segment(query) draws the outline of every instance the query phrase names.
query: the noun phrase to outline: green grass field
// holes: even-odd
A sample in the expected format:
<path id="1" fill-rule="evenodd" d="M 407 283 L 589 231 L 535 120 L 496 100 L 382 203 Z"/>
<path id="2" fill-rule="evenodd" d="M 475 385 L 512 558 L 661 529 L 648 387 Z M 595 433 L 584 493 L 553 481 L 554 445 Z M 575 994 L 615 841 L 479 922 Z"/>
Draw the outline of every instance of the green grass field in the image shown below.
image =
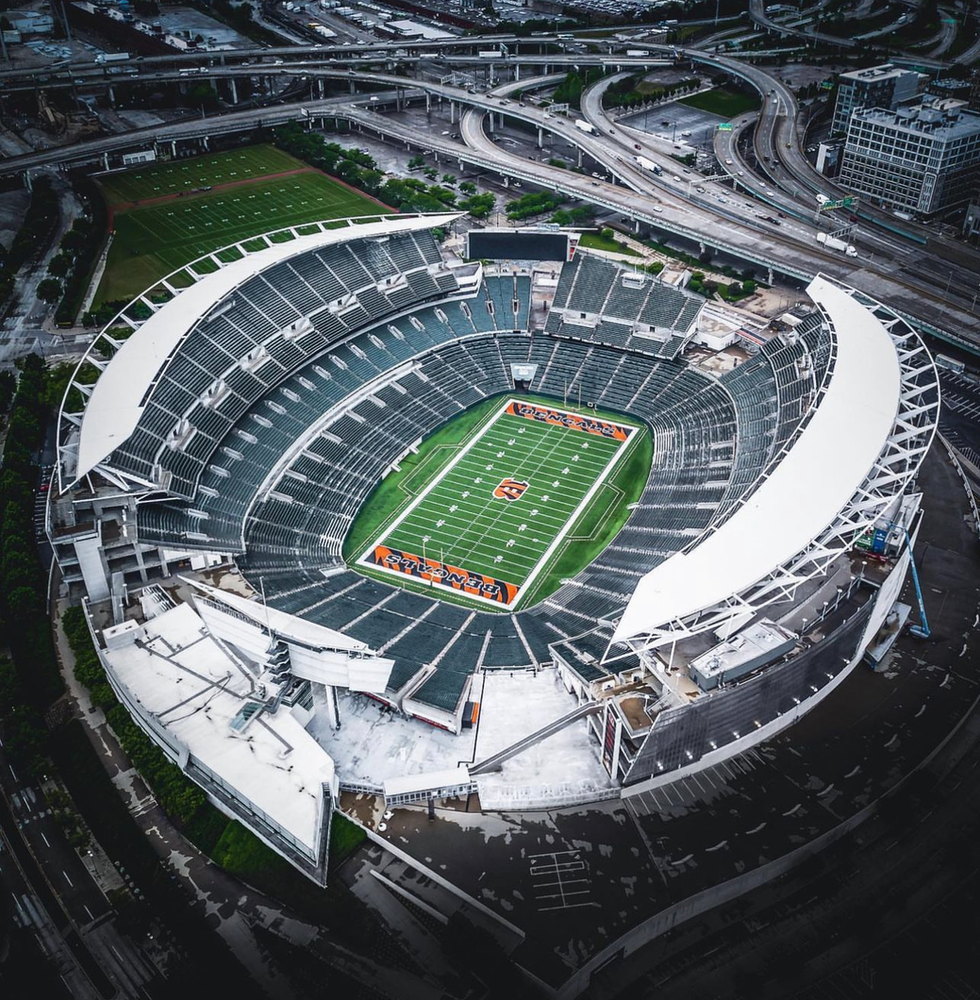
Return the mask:
<path id="1" fill-rule="evenodd" d="M 626 516 L 615 517 L 644 485 L 650 452 L 636 446 L 648 436 L 643 429 L 619 417 L 603 415 L 607 433 L 615 428 L 614 436 L 509 412 L 512 396 L 487 403 L 447 440 L 425 442 L 424 453 L 398 484 L 385 484 L 372 496 L 348 538 L 347 553 L 361 569 L 410 586 L 436 588 L 440 597 L 469 596 L 485 606 L 513 609 L 541 596 L 556 563 L 567 572 L 569 548 L 577 550 L 572 561 L 579 568 L 595 555 L 594 545 L 568 545 L 572 540 L 609 542 L 609 524 L 621 525 Z M 613 476 L 629 464 L 635 491 L 612 484 Z M 638 451 L 646 461 L 645 471 L 634 468 L 632 459 Z M 585 537 L 575 534 L 587 521 L 589 526 Z M 583 410 L 583 417 L 596 421 L 592 414 Z"/>
<path id="2" fill-rule="evenodd" d="M 165 275 L 200 256 L 228 244 L 275 229 L 326 219 L 376 214 L 389 211 L 366 197 L 270 146 L 261 146 L 163 164 L 104 180 L 103 189 L 110 206 L 133 200 L 168 197 L 158 204 L 114 212 L 115 233 L 95 302 L 130 300 Z M 248 183 L 218 191 L 175 197 L 179 191 L 242 180 Z M 306 173 L 262 180 L 265 175 L 306 168 Z"/>
<path id="3" fill-rule="evenodd" d="M 165 162 L 160 162 L 104 177 L 100 181 L 105 199 L 111 207 L 186 192 L 202 186 L 215 186 L 303 168 L 307 165 L 268 143 L 240 149 Z"/>
<path id="4" fill-rule="evenodd" d="M 686 97 L 679 98 L 678 102 L 725 118 L 730 119 L 744 112 L 758 109 L 760 105 L 757 95 L 751 95 L 728 90 L 724 88 L 715 89 Z"/>

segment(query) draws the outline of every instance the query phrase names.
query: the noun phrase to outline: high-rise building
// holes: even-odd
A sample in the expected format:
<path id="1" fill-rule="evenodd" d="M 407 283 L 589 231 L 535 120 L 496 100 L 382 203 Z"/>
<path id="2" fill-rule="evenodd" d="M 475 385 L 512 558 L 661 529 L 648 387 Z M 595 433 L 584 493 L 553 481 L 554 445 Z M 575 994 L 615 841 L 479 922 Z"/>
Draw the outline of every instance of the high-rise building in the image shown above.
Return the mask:
<path id="1" fill-rule="evenodd" d="M 854 111 L 850 116 L 839 183 L 850 190 L 868 196 L 883 205 L 927 216 L 969 199 L 973 193 L 980 168 L 980 114 L 968 111 L 962 101 L 933 99 L 914 106 L 906 106 L 891 110 L 876 108 Z"/>
<path id="2" fill-rule="evenodd" d="M 881 108 L 893 110 L 903 103 L 914 99 L 927 78 L 924 74 L 887 64 L 840 74 L 831 134 L 846 133 L 849 117 L 854 110 L 861 108 Z"/>

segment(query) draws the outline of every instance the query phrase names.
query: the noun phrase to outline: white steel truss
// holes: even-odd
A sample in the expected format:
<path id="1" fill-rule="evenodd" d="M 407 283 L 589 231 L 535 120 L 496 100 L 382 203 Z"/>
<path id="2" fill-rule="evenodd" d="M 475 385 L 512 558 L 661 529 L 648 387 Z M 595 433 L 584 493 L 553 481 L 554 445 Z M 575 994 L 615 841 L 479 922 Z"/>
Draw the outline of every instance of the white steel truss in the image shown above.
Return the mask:
<path id="1" fill-rule="evenodd" d="M 739 626 L 768 606 L 794 600 L 801 585 L 827 574 L 834 563 L 887 512 L 896 512 L 936 434 L 940 404 L 940 384 L 932 358 L 916 331 L 904 320 L 882 304 L 851 288 L 834 282 L 881 321 L 895 347 L 900 369 L 899 407 L 892 428 L 876 461 L 847 503 L 819 535 L 793 557 L 745 589 L 682 618 L 662 622 L 640 636 L 610 645 L 603 662 L 611 662 L 632 654 L 643 653 L 706 632 Z M 825 322 L 836 336 L 830 317 L 818 306 Z"/>

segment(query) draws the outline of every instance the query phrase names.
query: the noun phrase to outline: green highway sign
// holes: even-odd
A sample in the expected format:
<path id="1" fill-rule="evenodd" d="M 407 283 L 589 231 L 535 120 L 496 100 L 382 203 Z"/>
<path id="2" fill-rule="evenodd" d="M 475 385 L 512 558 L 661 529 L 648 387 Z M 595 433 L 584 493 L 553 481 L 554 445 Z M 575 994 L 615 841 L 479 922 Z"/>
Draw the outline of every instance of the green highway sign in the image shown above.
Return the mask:
<path id="1" fill-rule="evenodd" d="M 857 199 L 855 196 L 845 196 L 844 198 L 825 202 L 819 206 L 819 211 L 827 211 L 845 208 L 851 208 L 855 203 Z"/>
<path id="2" fill-rule="evenodd" d="M 833 81 L 829 80 L 824 80 L 821 84 L 821 88 L 825 90 L 833 90 L 834 86 Z"/>
<path id="3" fill-rule="evenodd" d="M 717 129 L 720 131 L 732 131 L 733 127 L 732 123 L 728 122 L 718 123 Z"/>

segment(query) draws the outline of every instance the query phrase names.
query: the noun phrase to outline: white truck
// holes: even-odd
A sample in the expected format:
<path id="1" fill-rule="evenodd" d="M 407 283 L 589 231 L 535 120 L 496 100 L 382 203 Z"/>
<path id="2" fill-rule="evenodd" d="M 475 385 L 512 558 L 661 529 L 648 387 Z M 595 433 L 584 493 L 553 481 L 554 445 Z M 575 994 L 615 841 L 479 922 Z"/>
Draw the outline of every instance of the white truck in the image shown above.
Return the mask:
<path id="1" fill-rule="evenodd" d="M 118 52 L 116 53 L 101 53 L 95 57 L 95 62 L 100 65 L 110 63 L 126 61 L 130 59 L 129 52 Z"/>
<path id="2" fill-rule="evenodd" d="M 661 175 L 663 171 L 661 167 L 653 161 L 646 157 L 642 156 L 635 156 L 634 159 L 641 168 L 652 172 L 657 175 Z"/>
<path id="3" fill-rule="evenodd" d="M 856 256 L 857 252 L 856 247 L 826 233 L 820 232 L 817 235 L 817 242 L 823 245 L 828 249 L 844 252 L 847 256 Z"/>
<path id="4" fill-rule="evenodd" d="M 591 135 L 596 135 L 597 131 L 593 125 L 586 121 L 581 119 L 576 119 L 574 122 L 575 127 L 582 131 Z"/>

